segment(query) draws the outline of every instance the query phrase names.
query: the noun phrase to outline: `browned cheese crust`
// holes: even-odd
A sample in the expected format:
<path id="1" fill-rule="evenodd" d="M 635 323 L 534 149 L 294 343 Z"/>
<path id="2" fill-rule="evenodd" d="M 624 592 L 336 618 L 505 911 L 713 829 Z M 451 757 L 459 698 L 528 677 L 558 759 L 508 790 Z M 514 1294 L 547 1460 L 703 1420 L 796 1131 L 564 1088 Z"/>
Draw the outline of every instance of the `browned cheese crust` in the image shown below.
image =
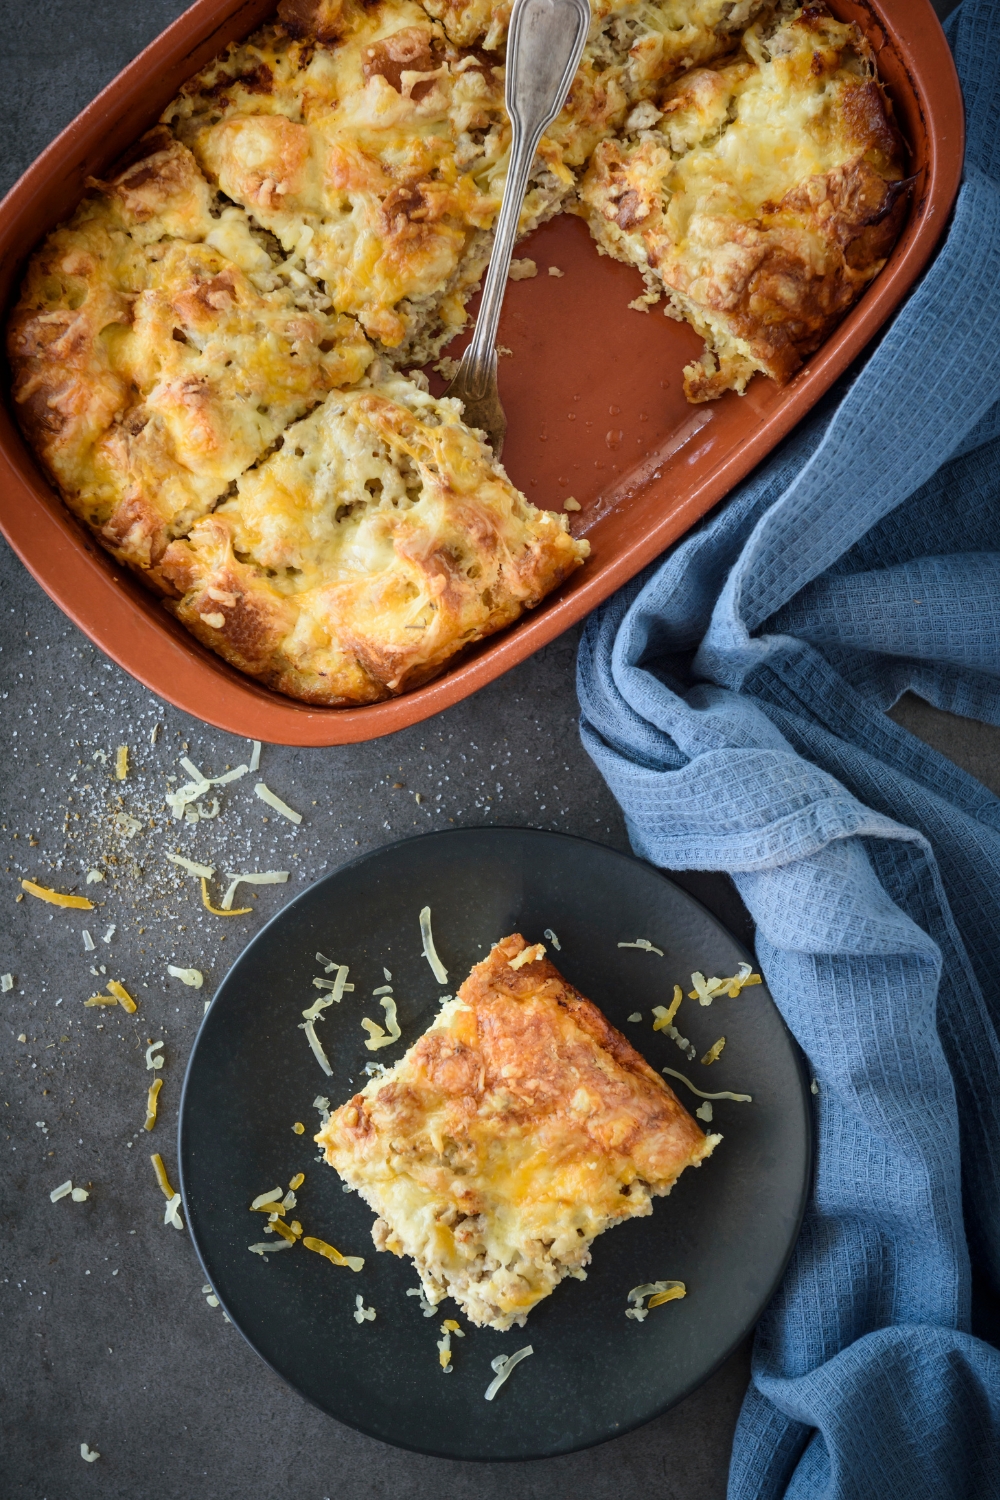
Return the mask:
<path id="1" fill-rule="evenodd" d="M 166 551 L 161 571 L 180 598 L 169 606 L 197 636 L 246 673 L 306 701 L 334 706 L 395 696 L 433 676 L 463 647 L 500 629 L 540 601 L 585 559 L 589 544 L 571 538 L 565 517 L 531 506 L 512 485 L 481 439 L 461 422 L 458 402 L 437 401 L 407 379 L 387 373 L 379 383 L 333 394 L 312 415 L 288 429 L 274 455 L 239 479 L 235 494 Z"/>
<path id="2" fill-rule="evenodd" d="M 568 1274 L 582 1279 L 594 1236 L 619 1222 L 652 1212 L 651 1198 L 667 1194 L 683 1170 L 704 1160 L 721 1137 L 706 1137 L 663 1080 L 593 1004 L 563 978 L 538 945 L 520 968 L 510 966 L 527 947 L 517 933 L 497 944 L 399 1063 L 335 1112 L 317 1137 L 331 1164 L 379 1215 L 372 1234 L 378 1248 L 413 1258 L 432 1303 L 451 1294 L 474 1322 L 502 1329 L 523 1321 L 530 1309 Z"/>
<path id="3" fill-rule="evenodd" d="M 729 388 L 741 391 L 756 370 L 784 384 L 827 336 L 883 265 L 901 227 L 907 201 L 900 185 L 903 149 L 867 43 L 857 26 L 836 22 L 822 4 L 810 4 L 794 14 L 751 26 L 735 61 L 689 72 L 664 92 L 634 138 L 599 145 L 581 191 L 583 209 L 602 248 L 644 271 L 652 302 L 665 290 L 669 314 L 688 321 L 706 338 L 706 357 L 685 370 L 685 391 L 692 402 L 713 399 Z"/>
<path id="4" fill-rule="evenodd" d="M 221 210 L 189 151 L 161 127 L 142 139 L 132 161 L 105 183 L 95 183 L 69 224 L 53 233 L 32 260 L 8 329 L 8 351 L 14 374 L 14 402 L 21 425 L 70 507 L 114 554 L 162 588 L 158 564 L 171 538 L 183 534 L 276 439 L 286 426 L 318 403 L 332 387 L 360 379 L 373 354 L 355 321 L 333 314 L 329 301 L 304 275 L 296 286 L 254 236 L 246 213 L 233 205 Z"/>

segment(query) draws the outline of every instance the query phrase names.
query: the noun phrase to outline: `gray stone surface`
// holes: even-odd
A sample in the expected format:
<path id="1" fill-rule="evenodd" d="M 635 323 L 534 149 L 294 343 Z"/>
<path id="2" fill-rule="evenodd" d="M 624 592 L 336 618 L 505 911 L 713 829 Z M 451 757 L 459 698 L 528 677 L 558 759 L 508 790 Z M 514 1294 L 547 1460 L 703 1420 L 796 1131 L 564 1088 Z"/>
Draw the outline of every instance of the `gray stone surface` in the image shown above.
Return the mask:
<path id="1" fill-rule="evenodd" d="M 370 746 L 310 751 L 264 748 L 261 776 L 305 818 L 297 830 L 255 800 L 248 779 L 221 791 L 219 818 L 194 828 L 171 823 L 163 800 L 181 753 L 214 774 L 245 759 L 248 747 L 165 706 L 106 660 L 68 623 L 0 542 L 0 610 L 3 795 L 0 826 L 5 918 L 0 933 L 0 968 L 16 980 L 0 1001 L 3 1128 L 0 1132 L 0 1309 L 3 1319 L 3 1495 L 41 1500 L 147 1496 L 154 1500 L 294 1494 L 300 1500 L 398 1495 L 608 1500 L 640 1493 L 670 1500 L 712 1500 L 723 1495 L 731 1436 L 750 1365 L 745 1348 L 682 1406 L 638 1432 L 586 1453 L 528 1465 L 478 1466 L 413 1457 L 358 1435 L 307 1406 L 263 1365 L 199 1292 L 203 1279 L 187 1236 L 166 1228 L 148 1157 L 157 1148 L 172 1170 L 179 1089 L 204 996 L 166 975 L 168 962 L 200 968 L 210 993 L 246 939 L 302 885 L 361 851 L 428 827 L 496 822 L 557 828 L 628 847 L 619 811 L 578 743 L 573 673 L 575 634 L 565 637 L 468 702 L 422 726 Z M 122 0 L 46 0 L 36 6 L 5 5 L 0 118 L 3 188 L 137 50 L 183 8 L 173 0 L 126 6 Z M 202 910 L 196 885 L 162 861 L 164 846 L 224 865 L 292 869 L 290 885 L 259 890 L 251 917 L 225 922 Z M 995 786 L 996 734 L 906 702 L 902 720 Z M 691 875 L 684 882 L 744 937 L 746 917 L 732 889 L 720 877 Z M 64 912 L 17 893 L 21 877 L 88 892 L 97 905 L 92 913 Z M 142 1130 L 148 1082 L 144 1051 L 152 1038 L 165 1043 L 160 1116 L 152 1135 Z M 110 977 L 124 982 L 140 1004 L 135 1015 L 83 1006 Z M 49 1190 L 69 1178 L 90 1192 L 87 1201 L 49 1203 Z M 115 750 L 130 746 L 129 777 L 114 779 Z M 80 1458 L 81 1441 L 101 1452 L 92 1466 Z M 86 885 L 91 868 L 106 878 Z"/>

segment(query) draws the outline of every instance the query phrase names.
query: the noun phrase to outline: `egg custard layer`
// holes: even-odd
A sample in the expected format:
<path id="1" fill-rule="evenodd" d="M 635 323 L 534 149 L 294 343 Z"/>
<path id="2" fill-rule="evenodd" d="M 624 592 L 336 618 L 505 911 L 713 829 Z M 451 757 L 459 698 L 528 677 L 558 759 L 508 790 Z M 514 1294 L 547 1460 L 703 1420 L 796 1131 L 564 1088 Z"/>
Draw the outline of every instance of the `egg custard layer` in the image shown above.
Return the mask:
<path id="1" fill-rule="evenodd" d="M 212 650 L 267 685 L 320 706 L 366 704 L 404 692 L 438 673 L 463 647 L 514 621 L 587 558 L 588 543 L 570 538 L 566 517 L 530 506 L 453 404 L 433 402 L 410 367 L 431 361 L 462 328 L 488 259 L 509 162 L 510 128 L 503 101 L 507 0 L 280 0 L 274 20 L 224 52 L 185 85 L 152 130 L 33 255 L 7 329 L 14 403 L 23 431 L 72 512 Z M 541 140 L 520 219 L 523 233 L 563 210 L 583 214 L 601 250 L 638 267 L 648 285 L 640 311 L 666 295 L 666 309 L 705 337 L 705 356 L 684 371 L 688 399 L 701 402 L 744 387 L 755 370 L 786 382 L 883 266 L 905 213 L 901 146 L 864 36 L 808 0 L 592 0 L 592 24 L 581 64 L 562 111 Z"/>
<path id="2" fill-rule="evenodd" d="M 567 1276 L 584 1279 L 593 1240 L 608 1227 L 652 1212 L 652 1198 L 667 1195 L 685 1167 L 700 1165 L 722 1137 L 705 1135 L 665 1083 L 594 1005 L 563 979 L 539 945 L 529 949 L 516 933 L 496 945 L 403 1059 L 332 1114 L 316 1138 L 328 1162 L 378 1215 L 372 1233 L 376 1248 L 412 1258 L 430 1304 L 452 1296 L 473 1323 L 502 1330 L 524 1323 L 528 1312 Z"/>

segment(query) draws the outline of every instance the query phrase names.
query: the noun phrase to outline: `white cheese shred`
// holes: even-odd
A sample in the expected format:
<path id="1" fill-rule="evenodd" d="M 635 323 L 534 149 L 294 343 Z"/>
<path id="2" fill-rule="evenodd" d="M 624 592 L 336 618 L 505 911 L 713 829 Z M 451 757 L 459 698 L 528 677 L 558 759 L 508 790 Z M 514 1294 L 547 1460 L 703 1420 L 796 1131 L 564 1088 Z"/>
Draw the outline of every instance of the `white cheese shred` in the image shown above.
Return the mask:
<path id="1" fill-rule="evenodd" d="M 752 1096 L 726 1091 L 707 1093 L 701 1090 L 694 1085 L 681 1073 L 669 1067 L 665 1067 L 660 1070 L 680 1080 L 696 1095 L 705 1100 L 729 1100 L 737 1102 L 752 1102 Z"/>
<path id="2" fill-rule="evenodd" d="M 528 1345 L 517 1351 L 509 1357 L 501 1355 L 496 1357 L 491 1363 L 491 1367 L 496 1372 L 495 1377 L 486 1390 L 484 1398 L 488 1401 L 492 1401 L 500 1388 L 508 1378 L 515 1366 L 525 1358 L 533 1354 L 533 1346 Z"/>
<path id="3" fill-rule="evenodd" d="M 627 1018 L 627 1022 L 632 1023 L 641 1022 L 642 1018 L 642 1013 L 637 1011 L 632 1013 Z"/>
<path id="4" fill-rule="evenodd" d="M 96 950 L 96 945 L 89 930 L 83 928 L 82 933 L 83 943 L 85 951 L 91 952 Z"/>
<path id="5" fill-rule="evenodd" d="M 632 942 L 618 942 L 617 946 L 620 948 L 635 948 L 646 952 L 655 953 L 659 956 L 663 957 L 665 952 L 652 944 L 650 940 L 644 938 L 640 938 Z"/>
<path id="6" fill-rule="evenodd" d="M 85 1462 L 92 1463 L 99 1459 L 101 1455 L 97 1450 L 92 1450 L 86 1442 L 80 1443 L 80 1454 Z"/>
<path id="7" fill-rule="evenodd" d="M 353 1315 L 355 1320 L 359 1325 L 367 1321 L 374 1321 L 376 1317 L 376 1311 L 373 1307 L 365 1308 L 362 1295 L 358 1294 L 356 1297 L 355 1309 Z"/>
<path id="8" fill-rule="evenodd" d="M 215 875 L 215 867 L 199 863 L 173 853 L 165 851 L 165 858 L 194 876 L 209 879 Z"/>
<path id="9" fill-rule="evenodd" d="M 437 953 L 434 942 L 431 925 L 431 909 L 428 905 L 419 912 L 419 923 L 424 956 L 427 960 L 438 983 L 443 985 L 448 979 L 448 972 Z"/>
<path id="10" fill-rule="evenodd" d="M 179 1192 L 175 1192 L 167 1202 L 165 1210 L 164 1225 L 171 1224 L 175 1229 L 183 1230 L 184 1226 L 179 1211 L 181 1196 Z"/>
<path id="11" fill-rule="evenodd" d="M 146 1069 L 150 1070 L 164 1067 L 164 1057 L 153 1055 L 163 1048 L 164 1044 L 161 1040 L 152 1042 L 145 1051 Z"/>
<path id="12" fill-rule="evenodd" d="M 7 993 L 13 989 L 14 985 L 13 975 L 9 972 L 0 976 L 0 992 Z M 94 946 L 91 941 L 90 946 L 92 950 Z"/>
<path id="13" fill-rule="evenodd" d="M 400 1038 L 401 1032 L 398 1024 L 395 999 L 390 995 L 384 995 L 380 1002 L 386 1014 L 388 1033 L 380 1026 L 367 1018 L 362 1019 L 361 1025 L 371 1034 L 365 1044 L 369 1051 L 373 1051 L 392 1044 Z"/>
<path id="14" fill-rule="evenodd" d="M 187 986 L 198 989 L 202 988 L 204 976 L 202 972 L 196 968 L 180 967 L 168 963 L 167 971 L 170 975 L 181 980 Z"/>
<path id="15" fill-rule="evenodd" d="M 251 740 L 252 752 L 249 763 L 247 768 L 250 773 L 259 770 L 261 750 L 261 742 L 258 740 Z"/>
<path id="16" fill-rule="evenodd" d="M 50 1201 L 54 1203 L 71 1194 L 73 1190 L 73 1185 L 72 1180 L 68 1180 L 50 1192 Z"/>
<path id="17" fill-rule="evenodd" d="M 261 781 L 255 784 L 254 790 L 256 795 L 281 815 L 297 825 L 302 823 L 302 815 L 294 811 L 274 793 Z"/>
<path id="18" fill-rule="evenodd" d="M 686 1295 L 686 1287 L 683 1282 L 663 1280 L 638 1286 L 628 1293 L 627 1302 L 635 1304 L 626 1310 L 625 1317 L 642 1323 L 647 1317 L 650 1309 L 668 1301 L 683 1299 Z M 650 1301 L 645 1305 L 647 1297 Z"/>
<path id="19" fill-rule="evenodd" d="M 260 1242 L 247 1246 L 252 1253 L 259 1254 L 262 1258 L 271 1253 L 293 1248 L 295 1242 L 279 1238 L 269 1242 Z"/>
<path id="20" fill-rule="evenodd" d="M 549 940 L 556 951 L 561 951 L 561 944 L 555 932 L 551 929 L 545 929 L 543 935 L 547 939 Z"/>
<path id="21" fill-rule="evenodd" d="M 545 955 L 545 944 L 539 943 L 525 948 L 509 961 L 509 967 L 517 971 L 528 963 L 541 960 Z"/>
<path id="22" fill-rule="evenodd" d="M 316 1033 L 313 1020 L 309 1019 L 300 1024 L 305 1033 L 311 1049 L 319 1065 L 327 1076 L 332 1076 L 332 1068 L 322 1045 Z"/>
<path id="23" fill-rule="evenodd" d="M 238 873 L 229 871 L 226 876 L 231 882 L 226 891 L 221 903 L 221 909 L 229 911 L 232 907 L 233 901 L 238 885 L 242 883 L 257 885 L 264 885 L 286 883 L 289 877 L 289 871 L 278 871 Z"/>

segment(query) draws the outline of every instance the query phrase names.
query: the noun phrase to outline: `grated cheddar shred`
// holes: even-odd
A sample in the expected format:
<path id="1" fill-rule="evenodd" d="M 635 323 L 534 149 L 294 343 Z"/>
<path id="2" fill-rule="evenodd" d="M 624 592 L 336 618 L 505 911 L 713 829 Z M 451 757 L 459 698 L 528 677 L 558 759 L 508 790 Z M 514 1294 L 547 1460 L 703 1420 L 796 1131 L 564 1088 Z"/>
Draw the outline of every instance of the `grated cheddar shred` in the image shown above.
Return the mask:
<path id="1" fill-rule="evenodd" d="M 21 885 L 23 890 L 41 900 L 59 907 L 84 910 L 94 910 L 93 903 L 85 897 L 72 895 L 56 891 L 26 879 L 21 879 Z"/>

